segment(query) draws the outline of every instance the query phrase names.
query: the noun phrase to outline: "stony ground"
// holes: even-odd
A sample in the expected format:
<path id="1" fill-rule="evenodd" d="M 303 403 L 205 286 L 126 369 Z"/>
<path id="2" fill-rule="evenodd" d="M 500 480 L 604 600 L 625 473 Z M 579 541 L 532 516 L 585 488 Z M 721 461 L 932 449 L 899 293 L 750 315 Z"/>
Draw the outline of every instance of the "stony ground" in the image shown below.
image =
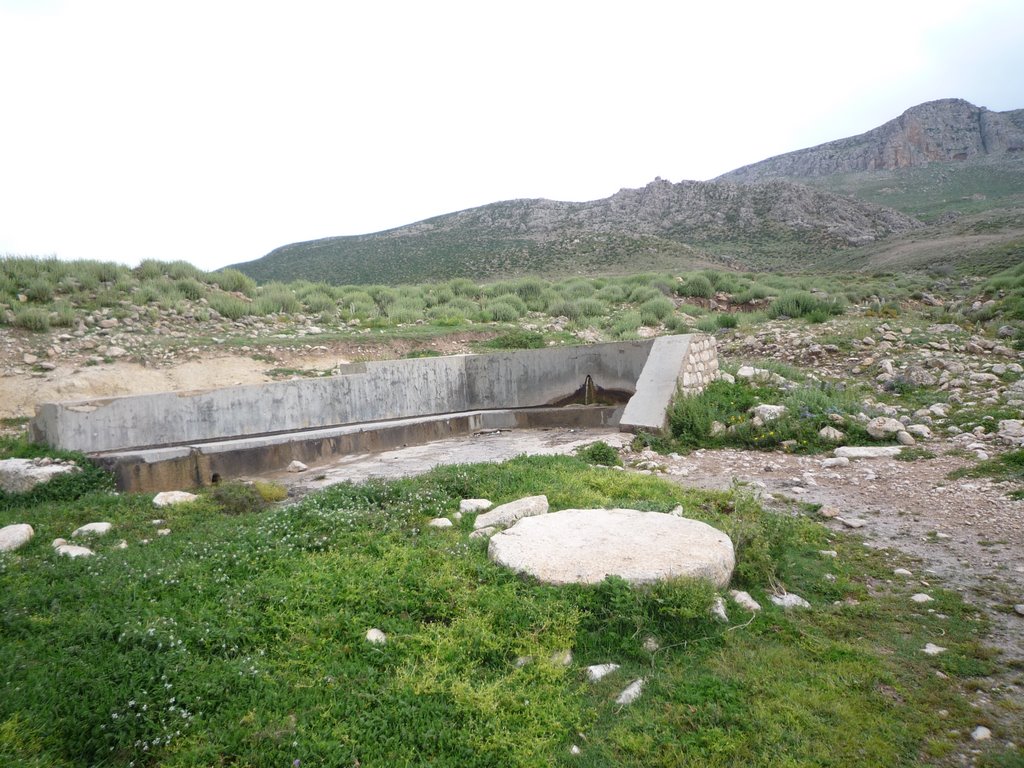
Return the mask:
<path id="1" fill-rule="evenodd" d="M 1011 487 L 984 479 L 949 479 L 949 473 L 1012 448 L 1014 437 L 1000 434 L 999 420 L 1024 418 L 1024 354 L 1009 344 L 1012 329 L 988 330 L 927 319 L 927 306 L 917 306 L 895 319 L 872 318 L 855 312 L 819 325 L 783 320 L 724 332 L 719 341 L 720 359 L 725 367 L 772 364 L 789 381 L 865 382 L 874 390 L 868 404 L 890 416 L 927 427 L 932 437 L 919 438 L 920 457 L 908 462 L 891 458 L 858 460 L 841 467 L 823 467 L 823 457 L 733 450 L 699 450 L 687 455 L 636 454 L 617 433 L 556 431 L 527 435 L 478 436 L 440 450 L 417 448 L 345 461 L 284 480 L 309 491 L 335 480 L 414 473 L 445 455 L 452 461 L 498 460 L 526 452 L 567 452 L 597 437 L 623 446 L 624 457 L 641 471 L 661 472 L 679 483 L 706 488 L 725 488 L 739 482 L 780 508 L 803 502 L 803 510 L 836 529 L 856 530 L 869 546 L 897 548 L 920 560 L 911 577 L 925 585 L 935 575 L 992 616 L 1005 672 L 973 692 L 978 705 L 1012 718 L 1024 710 L 1024 618 L 1013 609 L 1024 601 L 1024 502 L 1010 499 Z M 9 430 L 18 430 L 37 402 L 252 383 L 295 375 L 324 374 L 347 360 L 399 357 L 424 347 L 442 353 L 467 352 L 486 332 L 465 333 L 427 340 L 381 339 L 355 328 L 348 337 L 322 333 L 310 320 L 290 321 L 286 328 L 267 321 L 205 325 L 186 315 L 165 317 L 150 327 L 142 314 L 117 321 L 100 313 L 73 329 L 43 335 L 0 327 L 0 414 Z M 595 328 L 577 334 L 600 341 Z"/>

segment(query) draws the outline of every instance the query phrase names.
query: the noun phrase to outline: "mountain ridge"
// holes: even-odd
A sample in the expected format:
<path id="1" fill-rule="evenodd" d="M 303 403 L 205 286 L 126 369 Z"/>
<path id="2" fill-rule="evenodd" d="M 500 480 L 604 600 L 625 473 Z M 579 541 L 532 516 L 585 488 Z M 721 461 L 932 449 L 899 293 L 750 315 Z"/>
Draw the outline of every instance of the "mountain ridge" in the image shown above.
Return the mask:
<path id="1" fill-rule="evenodd" d="M 231 265 L 260 281 L 304 279 L 342 283 L 393 283 L 444 280 L 461 275 L 486 280 L 526 275 L 613 274 L 629 271 L 680 270 L 708 267 L 762 270 L 869 268 L 871 261 L 891 262 L 884 251 L 920 253 L 920 248 L 905 248 L 920 235 L 937 244 L 931 253 L 944 265 L 1002 263 L 1024 248 L 1019 223 L 1024 215 L 1024 109 L 994 112 L 961 99 L 942 99 L 913 106 L 898 117 L 864 133 L 777 156 L 730 171 L 710 181 L 669 182 L 659 178 L 638 189 L 625 188 L 599 201 L 569 202 L 541 198 L 507 200 L 445 214 L 375 233 L 317 239 L 278 247 L 260 259 Z M 996 235 L 992 245 L 979 244 L 962 236 L 977 229 Z M 919 254 L 911 268 L 926 268 Z"/>
<path id="2" fill-rule="evenodd" d="M 324 238 L 281 246 L 260 259 L 232 266 L 259 280 L 291 279 L 336 280 L 347 282 L 404 282 L 445 278 L 470 271 L 477 277 L 488 278 L 530 273 L 565 272 L 574 259 L 589 270 L 613 271 L 616 266 L 634 266 L 652 253 L 670 264 L 688 267 L 723 263 L 712 252 L 723 248 L 741 255 L 761 251 L 783 250 L 788 255 L 822 249 L 833 251 L 867 243 L 923 226 L 916 219 L 884 207 L 786 181 L 747 185 L 725 182 L 683 181 L 674 184 L 659 178 L 638 189 L 622 189 L 607 198 L 579 203 L 534 198 L 502 201 L 447 214 L 372 234 Z"/>
<path id="3" fill-rule="evenodd" d="M 719 176 L 715 180 L 746 183 L 781 178 L 787 179 L 814 178 L 840 173 L 909 168 L 936 162 L 964 161 L 991 155 L 1024 154 L 1024 109 L 996 112 L 974 105 L 964 99 L 940 99 L 911 107 L 899 116 L 867 132 L 775 156 L 733 170 Z"/>

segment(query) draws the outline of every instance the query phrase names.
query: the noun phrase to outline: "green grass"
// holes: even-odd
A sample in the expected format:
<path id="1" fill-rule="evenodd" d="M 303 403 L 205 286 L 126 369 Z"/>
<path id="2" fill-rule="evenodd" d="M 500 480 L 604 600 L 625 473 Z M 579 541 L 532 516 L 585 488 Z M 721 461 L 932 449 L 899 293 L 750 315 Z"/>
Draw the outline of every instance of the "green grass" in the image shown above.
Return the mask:
<path id="1" fill-rule="evenodd" d="M 772 450 L 782 447 L 801 453 L 813 453 L 832 450 L 836 445 L 820 437 L 818 433 L 825 426 L 836 426 L 832 417 L 841 417 L 844 421 L 837 426 L 845 433 L 844 443 L 851 445 L 872 444 L 873 440 L 858 422 L 849 417 L 861 410 L 861 403 L 854 393 L 827 383 L 809 383 L 787 392 L 770 385 L 740 379 L 733 384 L 723 381 L 712 382 L 700 394 L 676 398 L 669 411 L 670 440 L 659 443 L 663 450 L 688 449 L 710 446 L 727 446 L 758 450 Z M 751 420 L 750 409 L 759 404 L 784 405 L 787 410 L 782 416 L 758 426 Z M 724 426 L 726 431 L 714 433 L 714 421 Z"/>
<path id="2" fill-rule="evenodd" d="M 747 495 L 692 492 L 653 477 L 590 467 L 577 458 L 519 458 L 505 464 L 446 467 L 414 480 L 336 486 L 288 508 L 248 509 L 236 491 L 159 512 L 172 535 L 154 538 L 150 495 L 113 495 L 101 472 L 54 498 L 8 498 L 0 508 L 0 525 L 32 518 L 37 538 L 0 563 L 0 755 L 6 764 L 39 766 L 356 765 L 532 766 L 773 765 L 913 766 L 948 752 L 976 718 L 958 687 L 992 668 L 979 642 L 985 627 L 956 594 L 930 589 L 942 617 L 909 609 L 907 588 L 881 589 L 893 559 L 803 518 L 763 512 Z M 732 627 L 713 622 L 706 611 L 714 593 L 707 584 L 675 582 L 637 589 L 614 577 L 591 587 L 552 587 L 516 576 L 488 562 L 485 543 L 468 540 L 469 518 L 444 532 L 425 527 L 428 518 L 453 513 L 461 497 L 485 496 L 498 503 L 544 491 L 554 507 L 627 506 L 664 512 L 676 506 L 729 532 L 738 550 L 734 586 L 749 590 L 766 608 L 753 618 L 731 607 Z M 94 559 L 56 559 L 47 542 L 97 518 L 115 523 L 110 537 L 93 541 Z M 769 585 L 780 585 L 812 601 L 812 611 L 785 613 L 767 601 Z M 641 675 L 648 680 L 641 700 L 624 709 L 613 702 L 619 690 Z M 584 682 L 582 667 L 611 660 L 623 668 L 597 685 Z M 948 653 L 931 659 L 919 649 L 939 636 Z M 371 646 L 362 636 L 372 626 L 388 634 L 386 646 Z M 568 668 L 550 660 L 568 649 L 575 659 Z M 28 451 L 24 444 L 6 441 L 0 454 Z M 642 647 L 649 635 L 662 644 L 653 654 Z M 840 551 L 835 560 L 817 554 L 826 548 Z"/>

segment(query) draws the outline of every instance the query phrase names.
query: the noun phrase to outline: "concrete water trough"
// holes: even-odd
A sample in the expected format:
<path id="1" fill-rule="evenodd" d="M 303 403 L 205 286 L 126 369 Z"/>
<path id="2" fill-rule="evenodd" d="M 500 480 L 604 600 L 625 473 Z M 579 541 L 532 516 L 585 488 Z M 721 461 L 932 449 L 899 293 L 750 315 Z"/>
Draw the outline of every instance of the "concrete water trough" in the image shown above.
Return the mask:
<path id="1" fill-rule="evenodd" d="M 114 472 L 121 490 L 160 491 L 208 485 L 234 477 L 284 469 L 294 459 L 313 466 L 347 454 L 377 451 L 487 430 L 568 426 L 586 427 L 615 425 L 627 432 L 663 430 L 671 397 L 700 390 L 718 372 L 714 338 L 701 335 L 676 335 L 649 340 L 485 354 L 359 363 L 343 366 L 335 376 L 238 387 L 40 404 L 29 427 L 31 439 L 60 449 L 83 451 Z"/>

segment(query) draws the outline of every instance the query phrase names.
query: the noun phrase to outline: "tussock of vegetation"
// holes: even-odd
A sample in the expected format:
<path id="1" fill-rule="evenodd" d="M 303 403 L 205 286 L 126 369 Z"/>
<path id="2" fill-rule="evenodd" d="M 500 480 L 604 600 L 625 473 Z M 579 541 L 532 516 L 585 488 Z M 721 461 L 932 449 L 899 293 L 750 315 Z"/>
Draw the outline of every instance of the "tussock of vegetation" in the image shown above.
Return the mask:
<path id="1" fill-rule="evenodd" d="M 862 409 L 862 403 L 851 393 L 826 384 L 806 386 L 787 393 L 775 387 L 739 380 L 732 384 L 725 381 L 712 382 L 701 394 L 677 398 L 669 412 L 669 422 L 673 445 L 686 449 L 704 446 L 728 446 L 761 450 L 773 450 L 785 445 L 791 451 L 809 453 L 832 450 L 836 445 L 820 437 L 818 433 L 825 426 L 837 427 L 836 416 L 841 420 L 839 427 L 846 435 L 845 443 L 855 445 L 875 442 L 851 416 Z M 786 409 L 784 414 L 759 426 L 751 418 L 750 409 L 759 404 L 783 405 Z M 726 428 L 717 434 L 714 426 L 715 421 Z"/>

